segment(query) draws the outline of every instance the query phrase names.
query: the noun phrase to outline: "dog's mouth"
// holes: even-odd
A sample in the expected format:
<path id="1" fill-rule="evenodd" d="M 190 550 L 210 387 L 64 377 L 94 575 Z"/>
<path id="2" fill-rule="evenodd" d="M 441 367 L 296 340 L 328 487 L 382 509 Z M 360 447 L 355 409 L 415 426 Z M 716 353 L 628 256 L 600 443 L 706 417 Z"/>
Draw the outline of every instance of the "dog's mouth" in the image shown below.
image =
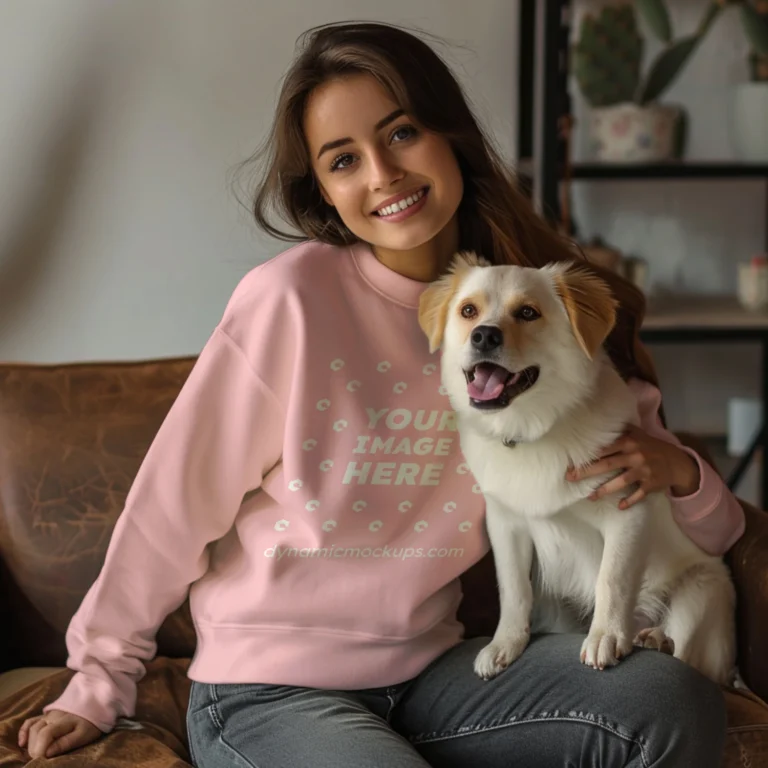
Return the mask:
<path id="1" fill-rule="evenodd" d="M 514 373 L 499 365 L 488 362 L 482 362 L 465 372 L 467 383 L 467 390 L 471 405 L 476 408 L 483 409 L 502 408 L 507 406 L 513 399 L 532 387 L 538 379 L 540 370 L 538 366 L 531 366 L 520 371 Z"/>

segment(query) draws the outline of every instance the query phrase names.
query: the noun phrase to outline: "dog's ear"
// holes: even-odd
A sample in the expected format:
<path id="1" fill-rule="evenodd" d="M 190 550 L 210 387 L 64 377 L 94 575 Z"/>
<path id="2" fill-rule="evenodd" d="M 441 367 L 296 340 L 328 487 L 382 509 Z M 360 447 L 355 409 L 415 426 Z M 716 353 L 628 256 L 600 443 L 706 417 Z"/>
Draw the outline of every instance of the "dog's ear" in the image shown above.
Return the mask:
<path id="1" fill-rule="evenodd" d="M 446 273 L 423 291 L 420 297 L 418 315 L 419 324 L 429 341 L 429 352 L 433 352 L 441 346 L 447 320 L 448 307 L 458 285 L 459 280 L 455 274 Z"/>
<path id="2" fill-rule="evenodd" d="M 459 285 L 469 270 L 475 267 L 490 266 L 490 263 L 473 252 L 458 252 L 454 256 L 445 274 L 440 277 L 422 292 L 419 305 L 418 320 L 421 328 L 426 335 L 429 341 L 430 352 L 434 352 L 441 346 L 447 320 L 448 309 L 452 298 Z"/>
<path id="3" fill-rule="evenodd" d="M 614 326 L 618 304 L 607 283 L 591 271 L 578 266 L 572 266 L 563 272 L 555 276 L 555 288 L 562 301 L 569 318 L 574 335 L 587 356 L 592 360 Z"/>

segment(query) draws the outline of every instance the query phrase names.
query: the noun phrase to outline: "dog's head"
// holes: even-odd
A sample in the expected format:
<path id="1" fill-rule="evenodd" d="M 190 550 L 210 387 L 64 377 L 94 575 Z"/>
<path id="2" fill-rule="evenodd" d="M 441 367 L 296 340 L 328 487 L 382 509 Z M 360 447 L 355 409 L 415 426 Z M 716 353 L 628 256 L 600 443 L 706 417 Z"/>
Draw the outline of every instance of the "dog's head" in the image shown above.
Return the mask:
<path id="1" fill-rule="evenodd" d="M 421 294 L 418 322 L 428 338 L 431 351 L 442 348 L 442 379 L 455 410 L 461 415 L 469 415 L 490 434 L 531 442 L 546 433 L 563 413 L 590 394 L 603 356 L 602 345 L 614 325 L 617 304 L 607 284 L 590 271 L 573 263 L 551 264 L 540 269 L 511 266 L 493 266 L 473 253 L 457 253 L 448 271 Z"/>

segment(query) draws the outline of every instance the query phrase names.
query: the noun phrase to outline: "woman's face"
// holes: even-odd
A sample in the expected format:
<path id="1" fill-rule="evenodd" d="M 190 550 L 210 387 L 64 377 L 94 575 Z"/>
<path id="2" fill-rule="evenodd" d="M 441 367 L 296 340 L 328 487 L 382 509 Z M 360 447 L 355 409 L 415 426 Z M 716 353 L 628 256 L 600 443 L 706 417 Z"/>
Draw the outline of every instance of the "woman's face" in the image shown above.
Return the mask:
<path id="1" fill-rule="evenodd" d="M 397 251 L 411 250 L 431 241 L 452 221 L 461 200 L 463 185 L 459 167 L 448 141 L 440 135 L 426 131 L 400 110 L 384 88 L 370 75 L 360 74 L 329 81 L 315 89 L 309 97 L 304 118 L 304 128 L 314 171 L 326 202 L 335 207 L 344 224 L 360 239 L 377 247 Z"/>

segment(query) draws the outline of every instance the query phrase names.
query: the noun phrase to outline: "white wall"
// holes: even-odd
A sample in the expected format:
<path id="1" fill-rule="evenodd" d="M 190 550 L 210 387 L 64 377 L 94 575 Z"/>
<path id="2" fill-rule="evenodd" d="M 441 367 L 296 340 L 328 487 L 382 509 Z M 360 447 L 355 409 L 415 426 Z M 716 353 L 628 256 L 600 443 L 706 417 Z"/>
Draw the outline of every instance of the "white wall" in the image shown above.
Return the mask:
<path id="1" fill-rule="evenodd" d="M 517 5 L 509 0 L 387 0 L 327 0 L 309 3 L 304 0 L 121 0 L 4 0 L 0 28 L 0 313 L 0 359 L 39 362 L 157 357 L 198 353 L 218 319 L 235 284 L 249 269 L 288 246 L 260 236 L 231 192 L 229 172 L 258 146 L 270 123 L 279 80 L 291 60 L 297 35 L 312 25 L 347 19 L 379 20 L 418 27 L 446 38 L 452 47 L 438 50 L 453 64 L 508 158 L 515 157 Z"/>

